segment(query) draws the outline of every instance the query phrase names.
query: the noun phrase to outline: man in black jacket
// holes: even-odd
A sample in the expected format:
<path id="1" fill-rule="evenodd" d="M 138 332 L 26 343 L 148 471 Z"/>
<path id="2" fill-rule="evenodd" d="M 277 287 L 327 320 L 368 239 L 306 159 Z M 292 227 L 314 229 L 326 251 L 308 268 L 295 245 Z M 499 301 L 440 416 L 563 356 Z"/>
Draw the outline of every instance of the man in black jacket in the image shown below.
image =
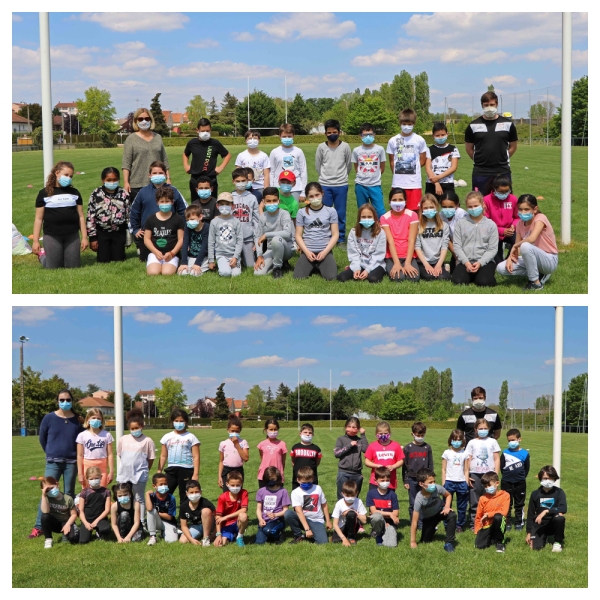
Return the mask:
<path id="1" fill-rule="evenodd" d="M 497 412 L 485 405 L 486 401 L 486 390 L 479 386 L 472 389 L 471 396 L 472 408 L 468 408 L 459 416 L 456 427 L 465 433 L 466 444 L 475 437 L 475 424 L 477 420 L 484 417 L 489 424 L 491 434 L 496 440 L 500 436 L 502 425 L 500 417 Z"/>

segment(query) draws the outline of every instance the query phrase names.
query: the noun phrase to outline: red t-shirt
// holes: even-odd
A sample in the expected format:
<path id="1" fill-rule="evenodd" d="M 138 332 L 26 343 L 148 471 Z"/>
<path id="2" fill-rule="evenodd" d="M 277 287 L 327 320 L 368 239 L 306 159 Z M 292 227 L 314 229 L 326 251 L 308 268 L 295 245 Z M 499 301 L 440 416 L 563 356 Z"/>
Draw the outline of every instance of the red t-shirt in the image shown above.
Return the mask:
<path id="1" fill-rule="evenodd" d="M 418 222 L 418 214 L 406 208 L 400 217 L 394 215 L 390 210 L 380 218 L 381 227 L 389 227 L 394 240 L 398 258 L 405 259 L 407 254 L 409 232 L 411 224 Z M 386 251 L 385 258 L 391 258 L 389 246 L 387 246 Z M 417 257 L 416 253 L 413 253 L 413 258 Z"/>
<path id="2" fill-rule="evenodd" d="M 237 500 L 232 500 L 229 491 L 225 492 L 218 497 L 216 516 L 226 516 L 234 513 L 243 508 L 248 508 L 248 490 L 242 489 L 238 495 Z M 237 522 L 237 518 L 224 521 L 226 526 L 233 524 Z"/>
<path id="3" fill-rule="evenodd" d="M 378 440 L 370 443 L 365 453 L 365 457 L 377 464 L 384 466 L 392 465 L 401 460 L 404 460 L 405 456 L 401 446 L 396 441 L 391 441 L 386 445 L 382 445 Z M 392 469 L 389 489 L 396 489 L 397 483 L 396 471 Z M 374 474 L 375 469 L 372 469 L 369 483 L 377 484 Z"/>

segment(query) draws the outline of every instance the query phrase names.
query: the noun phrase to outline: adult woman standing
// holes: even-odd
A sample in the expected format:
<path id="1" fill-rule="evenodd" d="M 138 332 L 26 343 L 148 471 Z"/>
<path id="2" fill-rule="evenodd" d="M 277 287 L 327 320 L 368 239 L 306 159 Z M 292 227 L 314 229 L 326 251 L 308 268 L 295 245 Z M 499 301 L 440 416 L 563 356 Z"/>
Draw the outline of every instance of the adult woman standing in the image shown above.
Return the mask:
<path id="1" fill-rule="evenodd" d="M 57 397 L 58 409 L 45 415 L 40 425 L 39 438 L 40 443 L 46 455 L 45 476 L 54 477 L 58 482 L 63 475 L 64 493 L 74 499 L 75 485 L 77 474 L 77 449 L 76 438 L 83 430 L 79 417 L 72 411 L 73 399 L 71 392 L 66 388 L 59 392 Z M 28 538 L 34 538 L 42 535 L 41 528 L 41 510 L 39 506 L 35 525 Z"/>

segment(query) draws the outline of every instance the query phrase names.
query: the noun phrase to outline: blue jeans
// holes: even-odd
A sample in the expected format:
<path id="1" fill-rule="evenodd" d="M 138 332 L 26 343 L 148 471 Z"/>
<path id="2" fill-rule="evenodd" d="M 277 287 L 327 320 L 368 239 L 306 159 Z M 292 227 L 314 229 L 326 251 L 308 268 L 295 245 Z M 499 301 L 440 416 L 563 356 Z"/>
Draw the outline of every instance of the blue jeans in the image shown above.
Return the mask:
<path id="1" fill-rule="evenodd" d="M 47 462 L 44 475 L 47 477 L 52 477 L 58 481 L 63 475 L 63 489 L 64 493 L 74 498 L 75 494 L 75 486 L 77 475 L 77 463 L 55 463 Z M 38 505 L 37 518 L 36 516 L 35 528 L 41 530 L 41 500 Z"/>
<path id="2" fill-rule="evenodd" d="M 469 497 L 469 489 L 466 482 L 459 482 L 445 481 L 444 487 L 450 495 L 456 493 L 457 511 L 458 515 L 457 524 L 458 527 L 464 528 L 466 523 L 466 513 Z"/>
<path id="3" fill-rule="evenodd" d="M 255 542 L 257 544 L 265 544 L 269 540 L 274 541 L 279 539 L 285 528 L 285 523 L 283 517 L 267 522 L 264 527 L 258 527 Z"/>
<path id="4" fill-rule="evenodd" d="M 343 498 L 342 491 L 342 487 L 344 482 L 348 480 L 356 481 L 357 487 L 357 497 L 359 496 L 361 491 L 363 480 L 362 474 L 349 472 L 341 470 L 338 470 L 336 479 L 337 491 L 337 499 L 339 500 Z"/>
<path id="5" fill-rule="evenodd" d="M 345 242 L 346 209 L 348 190 L 348 185 L 343 186 L 322 186 L 324 191 L 323 204 L 329 207 L 334 207 L 338 215 L 339 233 L 339 238 L 338 242 Z"/>
<path id="6" fill-rule="evenodd" d="M 291 529 L 295 538 L 304 536 L 305 532 L 302 524 L 295 510 L 293 509 L 288 509 L 284 515 L 285 522 Z M 316 522 L 306 519 L 308 525 L 313 534 L 314 541 L 318 544 L 328 543 L 328 535 L 324 523 Z"/>
<path id="7" fill-rule="evenodd" d="M 385 212 L 382 189 L 381 185 L 375 186 L 364 186 L 359 184 L 355 184 L 355 192 L 358 209 L 369 201 L 373 206 L 377 213 L 379 219 Z"/>

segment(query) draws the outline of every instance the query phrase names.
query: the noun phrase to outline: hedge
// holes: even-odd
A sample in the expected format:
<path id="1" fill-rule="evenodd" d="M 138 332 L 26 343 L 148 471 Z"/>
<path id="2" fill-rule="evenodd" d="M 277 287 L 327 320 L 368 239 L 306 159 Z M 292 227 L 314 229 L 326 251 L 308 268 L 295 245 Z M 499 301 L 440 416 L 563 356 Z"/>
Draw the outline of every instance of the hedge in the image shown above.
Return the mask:
<path id="1" fill-rule="evenodd" d="M 104 148 L 113 148 L 117 147 L 117 143 L 111 142 L 83 142 L 81 143 L 75 143 L 74 145 L 76 149 Z"/>
<path id="2" fill-rule="evenodd" d="M 430 429 L 442 429 L 451 430 L 456 427 L 456 420 L 450 421 L 425 421 L 424 424 Z M 264 424 L 266 419 L 259 421 L 250 421 L 242 420 L 243 427 L 247 429 L 252 428 L 264 429 Z M 387 421 L 392 428 L 397 428 L 410 429 L 415 421 Z M 330 424 L 329 420 L 316 420 L 314 421 L 308 420 L 315 428 L 328 428 Z M 279 420 L 279 424 L 281 428 L 297 428 L 297 421 L 293 420 L 287 421 Z M 227 425 L 227 421 L 212 421 L 211 425 L 213 429 L 226 429 Z M 361 420 L 361 426 L 367 428 L 376 426 L 379 420 Z M 345 425 L 345 420 L 332 420 L 332 428 L 343 428 Z M 306 420 L 301 421 L 306 423 Z"/>

